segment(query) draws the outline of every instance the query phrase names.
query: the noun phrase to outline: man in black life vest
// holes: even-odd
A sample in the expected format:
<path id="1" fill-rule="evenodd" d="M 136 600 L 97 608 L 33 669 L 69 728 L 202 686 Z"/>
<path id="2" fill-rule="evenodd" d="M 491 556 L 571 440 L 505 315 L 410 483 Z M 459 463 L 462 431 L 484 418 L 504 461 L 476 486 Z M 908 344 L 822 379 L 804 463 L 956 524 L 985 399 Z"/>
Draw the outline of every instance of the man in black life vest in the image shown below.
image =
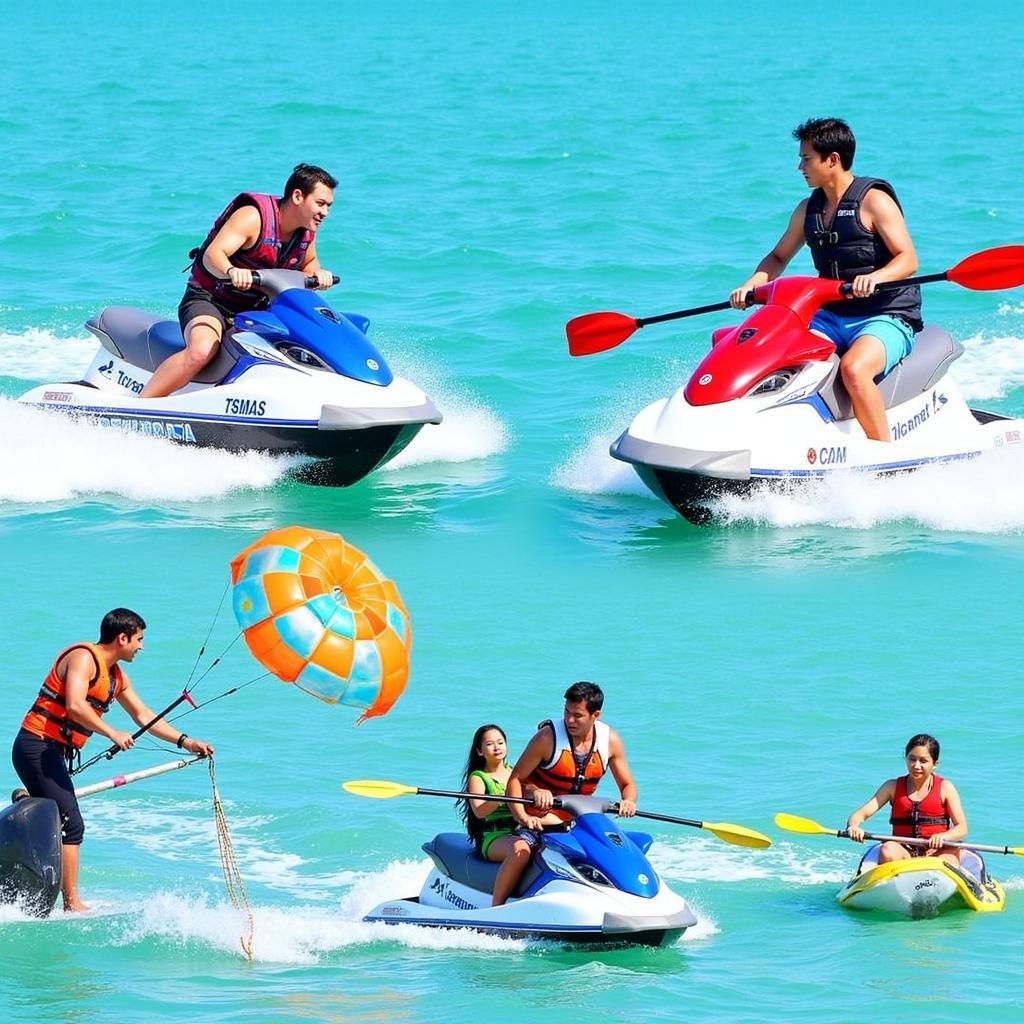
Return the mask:
<path id="1" fill-rule="evenodd" d="M 143 389 L 139 398 L 163 397 L 185 386 L 214 358 L 224 334 L 236 314 L 259 307 L 264 297 L 251 294 L 253 269 L 284 268 L 298 270 L 317 278 L 320 289 L 332 286 L 333 274 L 319 266 L 314 236 L 332 206 L 337 180 L 321 167 L 299 163 L 287 180 L 283 197 L 244 192 L 235 198 L 216 220 L 204 243 L 189 254 L 194 260 L 185 293 L 179 306 L 179 319 L 187 348 L 163 361 Z"/>
<path id="2" fill-rule="evenodd" d="M 93 733 L 100 733 L 123 751 L 135 745 L 131 734 L 108 726 L 102 717 L 116 699 L 140 727 L 150 722 L 156 714 L 143 702 L 119 663 L 130 662 L 143 647 L 145 622 L 132 610 L 121 608 L 110 611 L 101 622 L 99 642 L 73 644 L 58 655 L 12 745 L 13 766 L 30 796 L 53 799 L 58 805 L 62 826 L 62 892 L 65 912 L 87 911 L 78 891 L 79 861 L 84 827 L 68 766 Z M 213 748 L 207 742 L 190 737 L 160 718 L 147 730 L 153 735 L 195 755 L 213 756 Z"/>
<path id="3" fill-rule="evenodd" d="M 619 734 L 599 720 L 604 697 L 600 687 L 591 682 L 581 681 L 572 685 L 565 693 L 564 713 L 560 721 L 547 721 L 540 726 L 515 765 L 506 788 L 507 796 L 522 797 L 525 791 L 534 801 L 532 806 L 516 804 L 509 805 L 513 815 L 521 826 L 538 830 L 548 820 L 547 811 L 562 819 L 569 817 L 559 810 L 551 811 L 553 797 L 579 793 L 589 795 L 595 791 L 603 775 L 610 771 L 619 789 L 620 795 L 618 814 L 623 817 L 635 816 L 638 792 Z"/>
<path id="4" fill-rule="evenodd" d="M 878 285 L 912 276 L 918 268 L 917 256 L 892 185 L 881 179 L 855 177 L 851 170 L 856 144 L 852 131 L 842 119 L 824 118 L 806 121 L 792 132 L 799 143 L 799 169 L 813 193 L 797 206 L 781 239 L 759 264 L 753 275 L 729 295 L 734 308 L 746 308 L 746 292 L 779 276 L 803 244 L 809 245 L 818 276 L 850 281 L 854 298 L 824 306 L 813 318 L 811 329 L 835 342 L 841 358 L 840 371 L 856 417 L 868 439 L 890 441 L 884 402 L 876 382 L 911 352 L 914 334 L 922 328 L 919 287 L 912 286 L 875 292 Z"/>

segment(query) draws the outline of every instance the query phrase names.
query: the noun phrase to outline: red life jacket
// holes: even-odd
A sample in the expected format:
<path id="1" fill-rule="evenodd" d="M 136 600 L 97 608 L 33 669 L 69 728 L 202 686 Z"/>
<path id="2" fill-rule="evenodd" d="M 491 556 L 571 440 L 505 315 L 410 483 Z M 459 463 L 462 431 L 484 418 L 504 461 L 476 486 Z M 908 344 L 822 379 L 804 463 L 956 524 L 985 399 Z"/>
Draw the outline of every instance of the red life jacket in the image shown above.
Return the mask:
<path id="1" fill-rule="evenodd" d="M 564 720 L 553 721 L 549 720 L 543 724 L 552 730 L 554 738 L 553 756 L 546 764 L 538 766 L 526 781 L 528 786 L 549 790 L 555 796 L 575 794 L 591 795 L 608 769 L 610 740 L 610 727 L 600 721 L 595 722 L 593 739 L 589 753 L 578 759 L 574 752 L 574 745 L 565 728 Z M 572 816 L 555 808 L 552 813 L 566 821 Z"/>
<path id="2" fill-rule="evenodd" d="M 912 801 L 908 796 L 906 775 L 897 779 L 893 797 L 890 821 L 895 835 L 920 838 L 926 838 L 947 830 L 952 825 L 946 806 L 941 796 L 942 778 L 936 774 L 932 774 L 932 787 L 921 801 Z"/>
<path id="3" fill-rule="evenodd" d="M 111 704 L 124 689 L 123 675 L 118 665 L 109 670 L 97 647 L 86 641 L 67 648 L 56 659 L 40 690 L 35 702 L 22 722 L 22 728 L 40 737 L 52 739 L 74 749 L 81 749 L 93 732 L 68 717 L 66 706 L 66 684 L 58 675 L 58 667 L 62 659 L 76 649 L 88 649 L 94 660 L 97 669 L 87 690 L 86 701 L 100 717 L 109 710 Z"/>
<path id="4" fill-rule="evenodd" d="M 188 253 L 193 260 L 189 284 L 210 292 L 219 303 L 237 312 L 252 309 L 263 297 L 258 293 L 239 291 L 223 280 L 215 277 L 208 271 L 203 262 L 206 251 L 213 239 L 234 212 L 243 206 L 255 206 L 261 218 L 260 236 L 252 247 L 240 250 L 231 256 L 231 265 L 252 270 L 276 268 L 300 269 L 306 259 L 307 251 L 315 236 L 311 229 L 296 230 L 288 240 L 282 240 L 280 236 L 280 197 L 257 193 L 243 192 L 234 199 L 217 218 L 202 245 Z"/>

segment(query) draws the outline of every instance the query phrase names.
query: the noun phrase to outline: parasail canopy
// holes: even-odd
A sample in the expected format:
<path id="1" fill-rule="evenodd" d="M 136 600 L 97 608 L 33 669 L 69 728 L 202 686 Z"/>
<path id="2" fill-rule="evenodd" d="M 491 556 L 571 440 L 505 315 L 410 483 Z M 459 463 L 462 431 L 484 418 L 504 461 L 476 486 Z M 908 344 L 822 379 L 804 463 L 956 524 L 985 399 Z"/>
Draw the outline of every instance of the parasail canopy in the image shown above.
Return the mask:
<path id="1" fill-rule="evenodd" d="M 274 675 L 327 702 L 347 704 L 364 710 L 358 721 L 386 714 L 406 687 L 410 669 L 411 628 L 407 609 L 394 582 L 383 575 L 364 553 L 334 533 L 295 526 L 270 531 L 231 561 L 233 609 L 252 655 Z"/>

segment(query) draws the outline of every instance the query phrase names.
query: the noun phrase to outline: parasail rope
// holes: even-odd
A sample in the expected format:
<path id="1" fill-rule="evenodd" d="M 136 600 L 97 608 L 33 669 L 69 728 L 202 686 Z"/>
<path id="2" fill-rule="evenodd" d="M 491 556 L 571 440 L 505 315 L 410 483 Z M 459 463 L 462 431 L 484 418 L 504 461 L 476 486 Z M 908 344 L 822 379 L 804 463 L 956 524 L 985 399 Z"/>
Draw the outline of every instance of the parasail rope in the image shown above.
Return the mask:
<path id="1" fill-rule="evenodd" d="M 233 907 L 245 912 L 248 924 L 247 934 L 240 936 L 240 945 L 248 960 L 252 962 L 255 923 L 252 909 L 248 900 L 239 866 L 215 779 L 214 759 L 210 757 L 209 762 L 209 771 L 211 783 L 218 845 L 227 892 Z"/>
<path id="2" fill-rule="evenodd" d="M 201 647 L 197 656 L 191 672 L 185 685 L 184 689 L 189 691 L 192 680 L 204 654 L 221 611 L 226 596 L 230 585 L 230 581 L 225 587 L 212 620 L 206 637 Z"/>

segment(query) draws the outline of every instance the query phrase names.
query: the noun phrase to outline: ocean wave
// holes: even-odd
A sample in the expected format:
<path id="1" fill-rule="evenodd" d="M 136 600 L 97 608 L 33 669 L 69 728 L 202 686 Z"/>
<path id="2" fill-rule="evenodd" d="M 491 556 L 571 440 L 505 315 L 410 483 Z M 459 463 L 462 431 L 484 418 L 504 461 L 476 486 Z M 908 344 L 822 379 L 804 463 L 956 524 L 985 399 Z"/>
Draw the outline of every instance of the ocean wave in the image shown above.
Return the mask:
<path id="1" fill-rule="evenodd" d="M 951 374 L 968 400 L 1002 398 L 1018 387 L 1024 386 L 1024 340 L 1014 335 L 990 335 L 982 332 L 963 341 L 964 355 L 952 365 Z"/>
<path id="2" fill-rule="evenodd" d="M 812 851 L 788 842 L 775 843 L 770 849 L 758 850 L 728 846 L 717 840 L 700 836 L 661 843 L 652 848 L 651 859 L 657 870 L 668 880 L 682 884 L 698 882 L 733 883 L 767 880 L 803 885 L 844 882 L 855 866 L 856 857 L 839 850 Z"/>
<path id="3" fill-rule="evenodd" d="M 166 862 L 188 862 L 198 866 L 205 865 L 208 878 L 216 880 L 220 870 L 220 859 L 214 825 L 207 801 L 176 804 L 170 810 L 149 800 L 122 799 L 90 801 L 82 806 L 87 825 L 97 824 L 105 840 L 132 847 Z M 360 875 L 350 870 L 319 872 L 310 870 L 307 861 L 299 855 L 281 849 L 261 837 L 269 819 L 255 814 L 241 814 L 229 801 L 225 805 L 234 847 L 247 883 L 312 901 L 333 900 Z"/>
<path id="4" fill-rule="evenodd" d="M 0 332 L 0 376 L 7 376 L 34 383 L 77 379 L 87 368 L 96 350 L 97 340 L 88 336 L 59 337 L 50 330 L 32 328 L 20 333 Z"/>

